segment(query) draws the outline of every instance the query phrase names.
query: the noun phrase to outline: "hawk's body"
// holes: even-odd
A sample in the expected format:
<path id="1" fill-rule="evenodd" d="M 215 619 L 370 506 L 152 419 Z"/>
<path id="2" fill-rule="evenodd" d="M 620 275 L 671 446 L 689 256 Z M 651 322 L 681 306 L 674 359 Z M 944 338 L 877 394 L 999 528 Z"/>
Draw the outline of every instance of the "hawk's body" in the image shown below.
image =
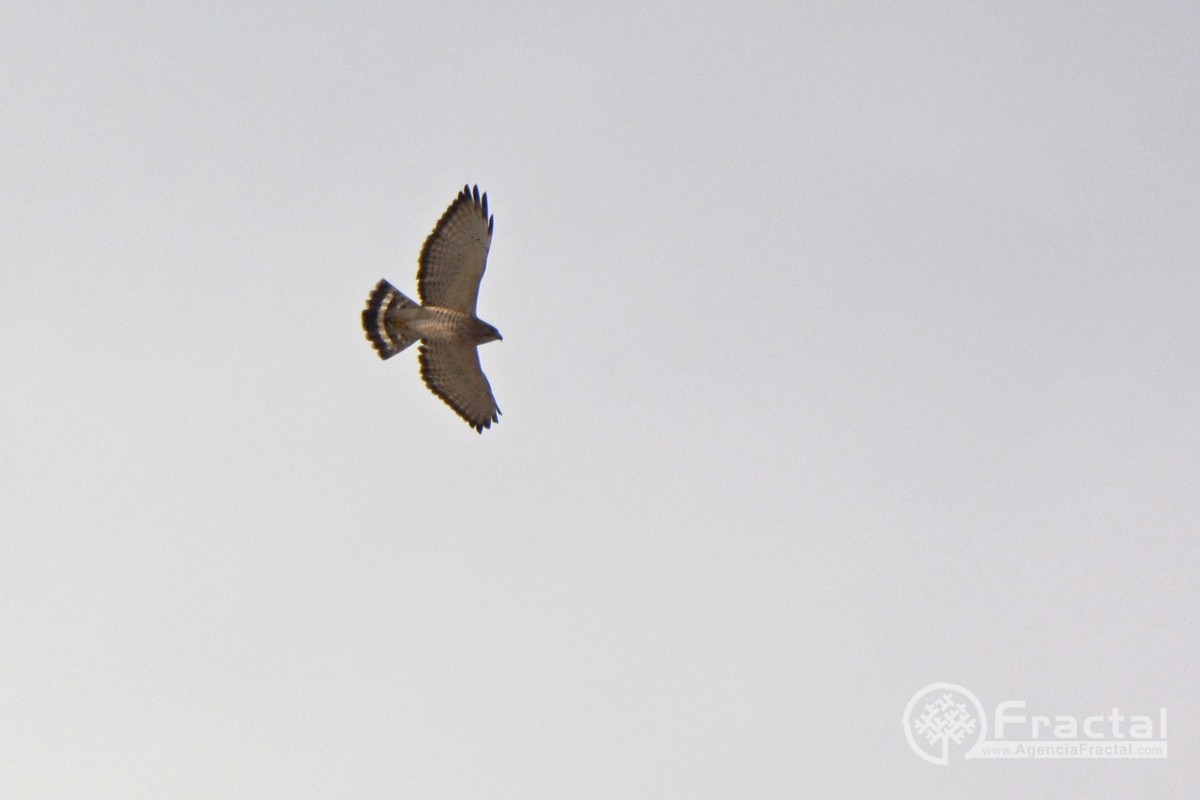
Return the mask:
<path id="1" fill-rule="evenodd" d="M 485 269 L 493 231 L 493 220 L 488 213 L 486 193 L 481 196 L 477 187 L 464 187 L 426 240 L 419 258 L 418 289 L 422 304 L 417 304 L 383 279 L 376 285 L 361 316 L 366 335 L 381 358 L 388 359 L 420 339 L 420 371 L 427 386 L 479 432 L 497 422 L 500 412 L 478 358 L 477 345 L 503 338 L 496 329 L 475 316 L 479 285 Z"/>

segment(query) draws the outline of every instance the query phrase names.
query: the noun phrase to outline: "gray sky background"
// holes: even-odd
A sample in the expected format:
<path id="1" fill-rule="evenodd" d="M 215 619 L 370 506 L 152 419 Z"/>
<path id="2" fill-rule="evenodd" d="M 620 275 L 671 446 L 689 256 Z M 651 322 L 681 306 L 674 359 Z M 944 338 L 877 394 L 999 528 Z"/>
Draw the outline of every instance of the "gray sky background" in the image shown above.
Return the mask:
<path id="1" fill-rule="evenodd" d="M 1197 672 L 1200 354 L 1200 13 L 1194 3 L 196 3 L 7 3 L 0 50 L 0 375 L 0 795 L 25 798 L 539 798 L 1181 796 L 1200 776 Z M 505 416 L 479 437 L 421 385 L 413 353 L 380 363 L 359 330 L 358 311 L 380 276 L 412 293 L 419 245 L 464 182 L 488 191 L 497 226 L 479 312 L 506 336 L 480 353 Z M 922 762 L 906 745 L 899 720 L 911 695 L 937 680 L 970 687 L 986 706 L 1024 698 L 1032 714 L 1171 713 L 1167 761 Z"/>

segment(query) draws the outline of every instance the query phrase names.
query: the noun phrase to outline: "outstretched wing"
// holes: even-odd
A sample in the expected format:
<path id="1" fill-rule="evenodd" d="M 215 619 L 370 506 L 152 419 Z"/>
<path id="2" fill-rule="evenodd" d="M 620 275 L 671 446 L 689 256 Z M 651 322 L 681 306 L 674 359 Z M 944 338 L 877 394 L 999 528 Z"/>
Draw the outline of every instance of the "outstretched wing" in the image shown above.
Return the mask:
<path id="1" fill-rule="evenodd" d="M 500 412 L 480 364 L 476 346 L 444 342 L 421 343 L 419 354 L 421 374 L 428 388 L 458 413 L 465 421 L 479 432 L 497 422 Z"/>
<path id="2" fill-rule="evenodd" d="M 493 231 L 493 220 L 488 213 L 486 192 L 481 197 L 477 185 L 473 189 L 466 185 L 442 216 L 424 244 L 419 257 L 418 288 L 423 305 L 445 307 L 475 315 L 480 282 L 484 273 Z"/>

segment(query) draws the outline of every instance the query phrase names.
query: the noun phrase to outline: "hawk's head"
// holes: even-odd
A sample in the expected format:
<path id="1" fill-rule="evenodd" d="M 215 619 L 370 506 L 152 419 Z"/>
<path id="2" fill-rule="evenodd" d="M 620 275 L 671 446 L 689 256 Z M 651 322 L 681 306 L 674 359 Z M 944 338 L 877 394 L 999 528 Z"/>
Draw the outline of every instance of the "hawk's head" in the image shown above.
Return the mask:
<path id="1" fill-rule="evenodd" d="M 482 344 L 493 341 L 502 340 L 500 332 L 493 326 L 476 318 L 475 323 L 474 338 L 476 344 Z"/>

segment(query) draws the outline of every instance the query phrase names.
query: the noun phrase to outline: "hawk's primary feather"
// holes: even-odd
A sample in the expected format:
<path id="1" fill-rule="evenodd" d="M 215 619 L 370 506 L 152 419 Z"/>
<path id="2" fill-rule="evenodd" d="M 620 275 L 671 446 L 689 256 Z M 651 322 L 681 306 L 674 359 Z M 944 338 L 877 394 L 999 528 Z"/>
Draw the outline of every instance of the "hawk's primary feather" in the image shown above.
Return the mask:
<path id="1" fill-rule="evenodd" d="M 497 405 L 486 377 L 482 371 L 476 346 L 444 342 L 423 343 L 418 350 L 422 377 L 429 388 L 459 414 L 467 423 L 480 432 L 498 420 L 500 410 Z"/>
<path id="2" fill-rule="evenodd" d="M 475 316 L 479 286 L 485 270 L 495 221 L 489 216 L 486 192 L 481 196 L 477 186 L 464 188 L 444 213 L 423 245 L 419 258 L 418 289 L 422 304 L 450 308 Z"/>

